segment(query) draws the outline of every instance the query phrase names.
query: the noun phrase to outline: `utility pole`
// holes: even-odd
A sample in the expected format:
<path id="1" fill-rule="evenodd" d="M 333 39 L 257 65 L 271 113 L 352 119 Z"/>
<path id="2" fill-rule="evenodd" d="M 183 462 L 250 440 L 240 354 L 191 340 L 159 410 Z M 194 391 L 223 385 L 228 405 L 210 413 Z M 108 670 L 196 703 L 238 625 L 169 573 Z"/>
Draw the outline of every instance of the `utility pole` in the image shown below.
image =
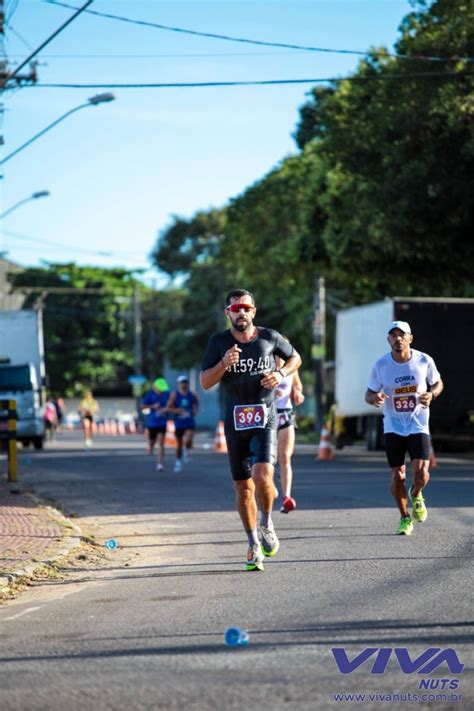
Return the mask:
<path id="1" fill-rule="evenodd" d="M 5 54 L 4 45 L 5 19 L 4 0 L 0 0 L 0 94 L 4 91 L 15 87 L 34 84 L 37 82 L 37 62 L 31 60 L 45 47 L 94 1 L 92 0 L 87 0 L 84 5 L 77 9 L 75 13 L 71 16 L 50 36 L 24 60 L 13 70 L 9 70 L 8 62 Z M 3 104 L 0 103 L 0 124 L 3 120 Z M 28 63 L 30 70 L 26 73 L 20 73 Z M 0 147 L 4 142 L 3 135 L 0 135 Z M 0 175 L 0 179 L 4 176 Z"/>
<path id="2" fill-rule="evenodd" d="M 0 0 L 0 92 L 4 89 L 8 80 L 12 78 L 12 74 L 9 70 L 4 48 L 5 25 L 4 4 L 3 0 Z M 36 62 L 31 62 L 29 72 L 25 74 L 15 73 L 14 79 L 16 85 L 33 84 L 37 82 Z"/>
<path id="3" fill-rule="evenodd" d="M 140 295 L 138 287 L 135 287 L 133 296 L 134 314 L 134 345 L 135 365 L 134 369 L 136 375 L 143 375 L 143 361 L 142 338 L 142 329 L 141 312 Z"/>
<path id="4" fill-rule="evenodd" d="M 319 277 L 315 280 L 314 295 L 313 345 L 312 348 L 312 357 L 314 362 L 315 384 L 315 432 L 320 435 L 324 422 L 324 412 L 326 403 L 325 380 L 325 369 L 324 369 L 326 354 L 326 301 L 325 282 L 324 277 Z"/>

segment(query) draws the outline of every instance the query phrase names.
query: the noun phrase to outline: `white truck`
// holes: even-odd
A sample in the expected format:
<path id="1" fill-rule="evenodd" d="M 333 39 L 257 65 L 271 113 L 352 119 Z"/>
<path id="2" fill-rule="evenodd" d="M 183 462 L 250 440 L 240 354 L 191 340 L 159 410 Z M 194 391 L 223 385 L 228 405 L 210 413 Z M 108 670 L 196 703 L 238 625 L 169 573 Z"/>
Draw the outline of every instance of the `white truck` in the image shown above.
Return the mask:
<path id="1" fill-rule="evenodd" d="M 0 399 L 12 399 L 16 401 L 17 415 L 17 440 L 28 446 L 31 442 L 36 449 L 42 449 L 45 436 L 45 427 L 43 413 L 45 377 L 43 334 L 41 312 L 30 310 L 21 310 L 17 311 L 0 311 Z"/>
<path id="2" fill-rule="evenodd" d="M 394 320 L 408 321 L 414 333 L 413 348 L 427 353 L 434 358 L 445 386 L 445 390 L 434 405 L 430 413 L 430 427 L 434 443 L 445 449 L 468 449 L 474 442 L 474 382 L 472 375 L 474 344 L 474 299 L 395 297 L 374 303 L 342 310 L 336 316 L 335 402 L 337 415 L 343 417 L 345 433 L 343 443 L 364 436 L 369 450 L 380 449 L 383 443 L 383 420 L 381 411 L 365 403 L 364 398 L 372 365 L 380 357 L 389 350 L 387 339 L 388 324 Z"/>

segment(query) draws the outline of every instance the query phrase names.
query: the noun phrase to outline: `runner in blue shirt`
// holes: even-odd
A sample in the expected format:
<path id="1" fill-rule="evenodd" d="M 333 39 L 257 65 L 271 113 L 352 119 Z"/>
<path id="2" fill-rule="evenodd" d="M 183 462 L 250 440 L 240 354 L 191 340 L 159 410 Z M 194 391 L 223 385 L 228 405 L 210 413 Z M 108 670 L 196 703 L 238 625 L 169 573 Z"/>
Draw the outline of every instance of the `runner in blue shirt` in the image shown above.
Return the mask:
<path id="1" fill-rule="evenodd" d="M 170 395 L 168 403 L 168 411 L 174 416 L 176 443 L 176 458 L 174 470 L 176 473 L 182 471 L 182 462 L 188 463 L 191 459 L 191 453 L 195 428 L 195 417 L 198 412 L 199 404 L 197 396 L 190 390 L 188 376 L 182 375 L 177 378 L 177 390 Z"/>
<path id="2" fill-rule="evenodd" d="M 140 408 L 146 416 L 145 425 L 148 437 L 148 454 L 152 454 L 156 442 L 158 442 L 157 460 L 156 469 L 161 472 L 164 468 L 164 443 L 168 416 L 167 415 L 167 405 L 169 397 L 169 387 L 165 379 L 160 377 L 155 380 L 151 389 L 144 394 L 140 402 Z"/>

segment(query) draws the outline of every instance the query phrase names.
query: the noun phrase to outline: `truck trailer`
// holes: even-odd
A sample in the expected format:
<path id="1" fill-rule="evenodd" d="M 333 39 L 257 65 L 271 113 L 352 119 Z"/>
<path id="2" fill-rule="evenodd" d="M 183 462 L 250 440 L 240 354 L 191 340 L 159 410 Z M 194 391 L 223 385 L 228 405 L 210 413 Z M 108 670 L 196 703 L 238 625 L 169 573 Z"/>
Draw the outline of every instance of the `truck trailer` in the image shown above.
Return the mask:
<path id="1" fill-rule="evenodd" d="M 381 411 L 365 403 L 364 397 L 372 367 L 376 360 L 390 350 L 387 340 L 389 324 L 396 319 L 406 321 L 410 324 L 413 335 L 412 347 L 433 357 L 445 386 L 444 391 L 430 410 L 430 428 L 434 445 L 440 449 L 465 451 L 474 447 L 474 381 L 472 377 L 472 365 L 474 361 L 474 299 L 450 298 L 394 297 L 378 302 L 339 311 L 336 319 L 335 403 L 338 416 L 344 418 L 344 443 L 363 437 L 369 450 L 383 449 L 383 417 Z"/>
<path id="2" fill-rule="evenodd" d="M 0 311 L 0 399 L 12 399 L 16 401 L 17 419 L 17 433 L 16 438 L 26 446 L 31 443 L 37 449 L 42 449 L 45 436 L 45 427 L 43 413 L 45 377 L 43 334 L 41 312 L 30 310 Z"/>

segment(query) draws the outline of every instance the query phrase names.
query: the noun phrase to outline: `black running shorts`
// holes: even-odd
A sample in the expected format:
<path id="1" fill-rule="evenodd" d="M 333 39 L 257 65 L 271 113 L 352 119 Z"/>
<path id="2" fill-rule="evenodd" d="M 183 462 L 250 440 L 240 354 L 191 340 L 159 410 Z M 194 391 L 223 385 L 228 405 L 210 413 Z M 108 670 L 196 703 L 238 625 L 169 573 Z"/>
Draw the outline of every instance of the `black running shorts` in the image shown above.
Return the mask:
<path id="1" fill-rule="evenodd" d="M 175 435 L 177 439 L 179 439 L 183 438 L 186 432 L 192 431 L 196 430 L 194 425 L 182 429 L 175 429 Z"/>
<path id="2" fill-rule="evenodd" d="M 431 447 L 429 435 L 421 433 L 403 436 L 393 433 L 385 433 L 384 437 L 385 441 L 385 447 L 388 463 L 391 468 L 403 466 L 405 462 L 407 452 L 411 460 L 418 459 L 425 460 L 429 460 Z"/>
<path id="3" fill-rule="evenodd" d="M 279 431 L 292 426 L 296 427 L 295 417 L 293 409 L 289 408 L 284 409 L 277 409 L 277 430 Z"/>
<path id="4" fill-rule="evenodd" d="M 153 442 L 157 439 L 157 435 L 160 434 L 165 434 L 166 432 L 166 426 L 161 426 L 163 427 L 147 427 L 148 432 L 149 436 L 149 440 Z"/>
<path id="5" fill-rule="evenodd" d="M 276 463 L 277 442 L 276 439 L 276 429 L 272 428 L 255 428 L 240 432 L 236 432 L 233 428 L 225 431 L 228 453 L 232 477 L 236 481 L 246 480 L 251 478 L 251 467 L 257 463 L 269 463 L 273 465 Z"/>

